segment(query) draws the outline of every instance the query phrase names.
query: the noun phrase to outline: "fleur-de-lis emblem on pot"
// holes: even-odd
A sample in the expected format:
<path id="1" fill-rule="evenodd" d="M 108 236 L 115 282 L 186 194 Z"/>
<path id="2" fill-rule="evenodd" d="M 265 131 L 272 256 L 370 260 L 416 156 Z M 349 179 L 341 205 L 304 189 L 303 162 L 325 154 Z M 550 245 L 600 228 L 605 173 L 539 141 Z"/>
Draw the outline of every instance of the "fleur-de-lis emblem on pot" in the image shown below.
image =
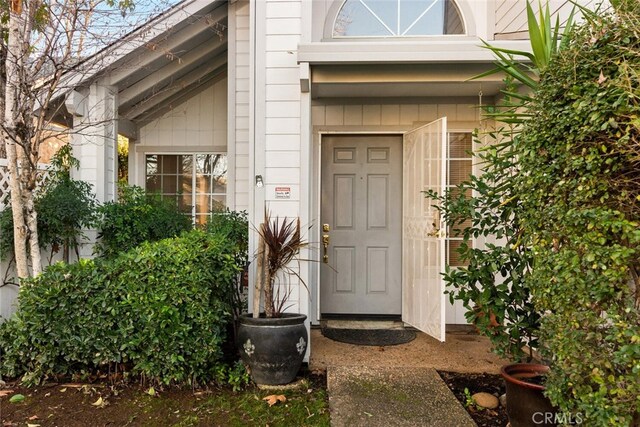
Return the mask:
<path id="1" fill-rule="evenodd" d="M 250 357 L 251 357 L 255 350 L 255 346 L 252 344 L 250 339 L 246 339 L 248 340 L 244 343 L 243 348 L 246 354 Z"/>
<path id="2" fill-rule="evenodd" d="M 299 341 L 296 345 L 298 353 L 302 355 L 306 349 L 306 343 L 303 337 L 301 337 Z"/>

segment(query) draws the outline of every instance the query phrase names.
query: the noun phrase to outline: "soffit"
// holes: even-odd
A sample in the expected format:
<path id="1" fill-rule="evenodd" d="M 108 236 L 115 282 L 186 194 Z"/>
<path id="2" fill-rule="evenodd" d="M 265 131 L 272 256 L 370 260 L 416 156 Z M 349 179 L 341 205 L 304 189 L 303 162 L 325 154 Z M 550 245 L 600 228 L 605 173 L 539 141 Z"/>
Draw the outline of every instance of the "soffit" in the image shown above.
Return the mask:
<path id="1" fill-rule="evenodd" d="M 487 96 L 496 96 L 504 85 L 501 74 L 492 75 L 475 80 L 470 79 L 493 68 L 493 64 L 463 63 L 451 63 L 449 64 L 378 64 L 316 65 L 312 67 L 311 78 L 311 93 L 313 98 L 378 97 L 450 97 L 477 96 L 480 91 Z"/>

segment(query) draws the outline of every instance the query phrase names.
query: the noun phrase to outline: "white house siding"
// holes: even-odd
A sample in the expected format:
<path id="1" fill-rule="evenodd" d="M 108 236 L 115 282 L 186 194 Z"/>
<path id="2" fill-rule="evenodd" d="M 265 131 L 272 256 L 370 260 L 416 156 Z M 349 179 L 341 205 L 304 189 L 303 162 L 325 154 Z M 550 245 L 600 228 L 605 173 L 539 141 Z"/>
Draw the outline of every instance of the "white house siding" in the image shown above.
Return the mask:
<path id="1" fill-rule="evenodd" d="M 229 160 L 235 165 L 235 198 L 233 208 L 237 210 L 249 210 L 249 193 L 250 177 L 249 164 L 250 100 L 250 9 L 248 1 L 237 1 L 229 5 L 229 48 L 228 52 L 229 82 L 229 141 L 235 142 L 234 153 L 234 158 Z"/>
<path id="2" fill-rule="evenodd" d="M 453 123 L 450 127 L 454 126 L 458 123 L 462 123 L 465 127 L 479 126 L 479 117 L 477 104 L 462 103 L 458 104 L 449 103 L 433 104 L 408 103 L 398 104 L 340 104 L 315 102 L 312 106 L 312 122 L 315 131 L 321 131 L 325 129 L 335 131 L 335 126 L 349 126 L 344 130 L 357 131 L 353 126 L 362 126 L 362 131 L 388 131 L 390 126 L 394 126 L 401 130 L 409 130 L 412 126 L 427 123 L 441 117 L 447 117 L 449 123 Z"/>
<path id="3" fill-rule="evenodd" d="M 495 17 L 495 38 L 500 39 L 508 38 L 513 39 L 528 39 L 527 24 L 526 0 L 496 0 Z M 574 8 L 574 4 L 568 0 L 548 0 L 542 2 L 544 8 L 547 4 L 554 17 L 555 22 L 555 16 L 559 16 L 562 23 L 566 22 L 568 16 Z M 606 0 L 578 0 L 577 2 L 582 6 L 593 9 L 603 4 L 605 8 L 608 3 Z M 530 2 L 536 12 L 536 16 L 538 16 L 538 6 L 537 2 Z"/>
<path id="4" fill-rule="evenodd" d="M 203 88 L 201 92 L 188 99 L 160 117 L 140 128 L 140 141 L 134 145 L 136 167 L 131 169 L 130 182 L 141 186 L 145 185 L 145 153 L 160 152 L 189 152 L 226 151 L 227 145 L 227 79 L 225 78 Z"/>
<path id="5" fill-rule="evenodd" d="M 293 0 L 284 1 L 276 0 L 255 2 L 255 42 L 254 53 L 255 86 L 254 163 L 252 167 L 256 175 L 262 175 L 265 187 L 259 188 L 253 187 L 253 223 L 259 223 L 262 218 L 264 204 L 271 211 L 273 215 L 304 218 L 306 206 L 301 206 L 301 159 L 302 155 L 301 126 L 301 111 L 303 107 L 296 52 L 298 44 L 305 38 L 309 39 L 310 28 L 303 28 L 303 11 L 307 6 L 303 1 Z M 306 291 L 300 292 L 300 285 L 293 283 L 289 311 L 308 313 L 308 300 Z M 276 198 L 276 187 L 286 187 L 290 189 L 289 198 Z"/>
<path id="6" fill-rule="evenodd" d="M 462 103 L 424 103 L 410 102 L 400 104 L 375 104 L 369 103 L 357 104 L 343 104 L 315 102 L 312 106 L 312 119 L 313 131 L 316 136 L 323 132 L 390 132 L 403 132 L 441 117 L 447 117 L 449 130 L 470 131 L 480 127 L 478 104 Z M 446 314 L 446 324 L 467 324 L 464 315 L 466 311 L 460 302 L 456 302 L 453 306 L 447 303 Z"/>

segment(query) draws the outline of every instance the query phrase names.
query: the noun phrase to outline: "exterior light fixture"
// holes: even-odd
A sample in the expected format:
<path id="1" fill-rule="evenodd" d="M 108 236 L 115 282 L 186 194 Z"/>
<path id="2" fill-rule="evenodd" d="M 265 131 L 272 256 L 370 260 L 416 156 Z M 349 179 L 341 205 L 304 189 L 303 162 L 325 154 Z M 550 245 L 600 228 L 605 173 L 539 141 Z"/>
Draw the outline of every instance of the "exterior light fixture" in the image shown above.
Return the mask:
<path id="1" fill-rule="evenodd" d="M 262 188 L 264 184 L 262 175 L 256 175 L 255 178 L 255 184 L 257 188 Z"/>

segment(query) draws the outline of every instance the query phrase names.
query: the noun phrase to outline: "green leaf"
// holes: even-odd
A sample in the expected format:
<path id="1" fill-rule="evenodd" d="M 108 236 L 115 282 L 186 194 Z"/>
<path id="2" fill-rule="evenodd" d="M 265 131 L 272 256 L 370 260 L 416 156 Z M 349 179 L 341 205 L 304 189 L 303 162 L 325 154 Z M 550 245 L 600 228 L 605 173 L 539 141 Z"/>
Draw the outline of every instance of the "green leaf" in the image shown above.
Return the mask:
<path id="1" fill-rule="evenodd" d="M 21 394 L 14 394 L 9 400 L 10 403 L 19 403 L 24 401 L 25 400 L 25 396 Z"/>

